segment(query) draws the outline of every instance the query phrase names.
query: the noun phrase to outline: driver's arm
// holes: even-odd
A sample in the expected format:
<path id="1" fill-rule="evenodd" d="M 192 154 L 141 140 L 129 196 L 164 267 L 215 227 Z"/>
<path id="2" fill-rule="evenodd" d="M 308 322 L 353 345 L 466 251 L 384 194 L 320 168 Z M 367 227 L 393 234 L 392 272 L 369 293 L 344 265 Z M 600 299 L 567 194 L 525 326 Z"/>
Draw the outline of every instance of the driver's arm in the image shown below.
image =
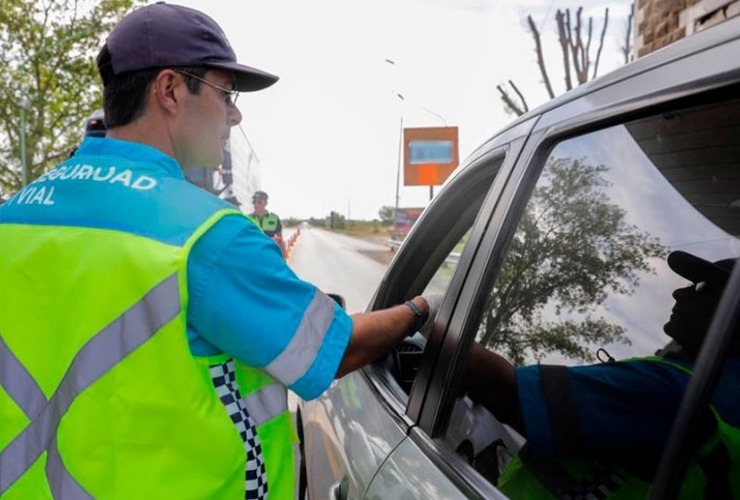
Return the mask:
<path id="1" fill-rule="evenodd" d="M 408 306 L 402 304 L 381 310 L 351 315 L 353 326 L 350 341 L 338 370 L 336 377 L 339 378 L 374 361 L 388 352 L 410 333 L 416 321 L 416 316 Z M 424 314 L 428 315 L 428 304 L 424 298 L 418 296 L 411 300 Z"/>

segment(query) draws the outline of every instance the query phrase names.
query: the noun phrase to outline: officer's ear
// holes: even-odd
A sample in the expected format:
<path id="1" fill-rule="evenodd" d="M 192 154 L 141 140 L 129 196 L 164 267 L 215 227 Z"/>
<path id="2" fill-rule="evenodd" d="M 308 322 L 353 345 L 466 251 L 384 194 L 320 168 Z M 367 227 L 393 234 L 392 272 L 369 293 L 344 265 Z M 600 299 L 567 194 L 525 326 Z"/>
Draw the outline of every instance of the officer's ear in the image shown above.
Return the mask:
<path id="1" fill-rule="evenodd" d="M 166 113 L 173 116 L 177 114 L 179 106 L 188 91 L 187 87 L 183 79 L 173 69 L 164 69 L 157 73 L 152 83 L 150 89 L 150 103 Z"/>

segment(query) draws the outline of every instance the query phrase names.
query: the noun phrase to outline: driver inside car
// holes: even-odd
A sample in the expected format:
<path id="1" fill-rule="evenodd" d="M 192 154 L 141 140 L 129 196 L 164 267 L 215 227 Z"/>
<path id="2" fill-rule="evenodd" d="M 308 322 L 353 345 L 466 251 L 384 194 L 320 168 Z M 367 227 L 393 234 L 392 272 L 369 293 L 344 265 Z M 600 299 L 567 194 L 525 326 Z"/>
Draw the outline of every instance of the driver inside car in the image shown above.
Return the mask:
<path id="1" fill-rule="evenodd" d="M 675 251 L 668 255 L 668 265 L 674 272 L 691 281 L 691 285 L 673 291 L 675 302 L 670 318 L 663 328 L 677 348 L 660 350 L 658 355 L 578 367 L 543 365 L 513 367 L 508 360 L 476 343 L 471 347 L 466 384 L 471 398 L 484 406 L 500 420 L 514 427 L 526 437 L 527 443 L 506 466 L 498 480 L 498 488 L 512 498 L 645 498 L 690 377 L 692 368 L 736 259 L 725 259 L 713 263 L 682 251 Z M 735 339 L 711 404 L 703 416 L 698 441 L 681 488 L 680 498 L 740 498 L 740 475 L 731 473 L 740 467 L 740 366 L 740 332 L 736 332 Z"/>

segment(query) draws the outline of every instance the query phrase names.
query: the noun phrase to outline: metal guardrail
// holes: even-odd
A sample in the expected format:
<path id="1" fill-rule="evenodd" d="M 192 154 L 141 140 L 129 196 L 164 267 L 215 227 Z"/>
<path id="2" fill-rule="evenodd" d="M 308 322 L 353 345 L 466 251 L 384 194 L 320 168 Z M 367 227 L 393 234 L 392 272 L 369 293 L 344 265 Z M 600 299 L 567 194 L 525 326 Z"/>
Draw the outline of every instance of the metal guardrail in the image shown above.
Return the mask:
<path id="1" fill-rule="evenodd" d="M 445 260 L 446 263 L 453 264 L 457 265 L 459 262 L 461 254 L 459 253 L 453 252 L 448 255 Z"/>
<path id="2" fill-rule="evenodd" d="M 461 254 L 457 252 L 451 252 L 445 259 L 445 263 L 452 264 L 458 264 L 460 259 Z M 397 251 L 400 247 L 403 241 L 399 240 L 395 240 L 389 237 L 388 244 L 392 251 Z"/>

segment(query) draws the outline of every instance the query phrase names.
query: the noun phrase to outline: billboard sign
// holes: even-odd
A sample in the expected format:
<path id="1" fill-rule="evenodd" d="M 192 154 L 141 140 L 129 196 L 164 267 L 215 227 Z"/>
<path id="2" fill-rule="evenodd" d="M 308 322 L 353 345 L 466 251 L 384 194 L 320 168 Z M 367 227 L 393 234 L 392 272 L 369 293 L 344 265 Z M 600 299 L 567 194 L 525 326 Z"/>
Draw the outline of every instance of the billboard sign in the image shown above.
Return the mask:
<path id="1" fill-rule="evenodd" d="M 425 127 L 423 128 L 404 128 L 404 185 L 408 186 L 419 185 L 441 185 L 458 165 L 459 161 L 458 154 L 458 127 Z"/>
<path id="2" fill-rule="evenodd" d="M 394 230 L 403 233 L 408 233 L 414 224 L 420 216 L 424 209 L 423 207 L 415 208 L 399 208 L 395 210 L 395 223 Z"/>

